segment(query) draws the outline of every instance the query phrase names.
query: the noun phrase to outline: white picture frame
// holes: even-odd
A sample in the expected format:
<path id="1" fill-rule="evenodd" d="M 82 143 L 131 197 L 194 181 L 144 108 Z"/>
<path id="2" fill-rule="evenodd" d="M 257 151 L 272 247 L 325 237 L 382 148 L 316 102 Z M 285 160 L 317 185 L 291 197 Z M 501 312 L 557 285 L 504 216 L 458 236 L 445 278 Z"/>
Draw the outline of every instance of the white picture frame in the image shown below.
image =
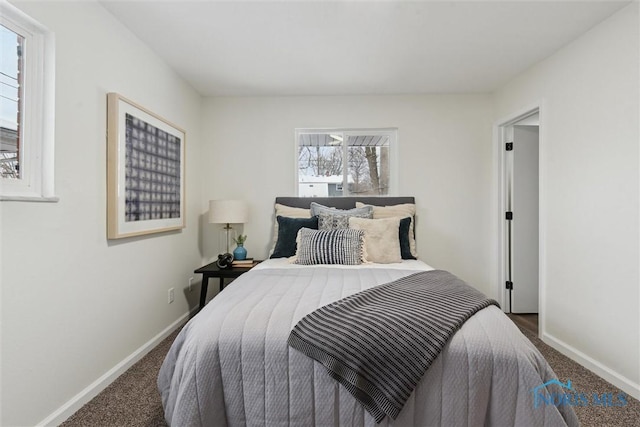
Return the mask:
<path id="1" fill-rule="evenodd" d="M 186 134 L 184 130 L 141 106 L 116 93 L 107 93 L 107 100 L 107 235 L 107 239 L 117 239 L 183 229 L 185 225 L 185 142 Z"/>

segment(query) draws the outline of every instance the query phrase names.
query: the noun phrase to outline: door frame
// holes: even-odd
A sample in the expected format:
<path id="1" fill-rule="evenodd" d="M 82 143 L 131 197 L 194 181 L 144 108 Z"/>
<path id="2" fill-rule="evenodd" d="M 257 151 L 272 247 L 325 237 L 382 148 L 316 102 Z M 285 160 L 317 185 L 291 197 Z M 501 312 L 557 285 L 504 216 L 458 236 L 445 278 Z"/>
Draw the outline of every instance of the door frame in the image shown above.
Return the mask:
<path id="1" fill-rule="evenodd" d="M 546 149 L 545 114 L 546 110 L 542 102 L 538 102 L 496 121 L 493 127 L 495 160 L 497 167 L 496 173 L 497 177 L 496 194 L 497 201 L 495 214 L 497 231 L 496 236 L 497 257 L 495 265 L 497 278 L 494 289 L 494 293 L 504 312 L 510 312 L 511 308 L 509 304 L 509 293 L 505 286 L 508 276 L 506 257 L 508 248 L 507 235 L 507 222 L 504 217 L 507 207 L 506 189 L 507 185 L 507 160 L 505 146 L 507 139 L 507 128 L 527 117 L 539 113 L 539 130 L 538 153 L 539 157 L 538 176 L 538 206 L 539 216 L 538 227 L 539 261 L 538 265 L 539 285 L 538 305 L 539 337 L 544 333 L 544 319 L 546 295 L 546 257 L 545 235 L 546 227 L 544 196 L 545 186 L 544 161 Z"/>

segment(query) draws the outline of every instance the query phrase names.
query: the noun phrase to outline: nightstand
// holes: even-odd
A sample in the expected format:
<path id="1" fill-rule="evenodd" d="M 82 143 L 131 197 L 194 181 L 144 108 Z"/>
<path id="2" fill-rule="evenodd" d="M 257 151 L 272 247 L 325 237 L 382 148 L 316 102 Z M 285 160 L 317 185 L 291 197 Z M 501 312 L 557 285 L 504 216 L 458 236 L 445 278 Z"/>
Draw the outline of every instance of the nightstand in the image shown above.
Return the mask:
<path id="1" fill-rule="evenodd" d="M 199 310 L 203 308 L 206 302 L 206 298 L 208 289 L 208 284 L 209 278 L 219 278 L 219 290 L 222 291 L 224 287 L 224 279 L 228 278 L 232 279 L 236 278 L 250 270 L 254 266 L 246 267 L 234 267 L 223 269 L 218 267 L 215 261 L 211 263 L 195 270 L 194 273 L 203 275 L 203 278 L 201 288 Z"/>

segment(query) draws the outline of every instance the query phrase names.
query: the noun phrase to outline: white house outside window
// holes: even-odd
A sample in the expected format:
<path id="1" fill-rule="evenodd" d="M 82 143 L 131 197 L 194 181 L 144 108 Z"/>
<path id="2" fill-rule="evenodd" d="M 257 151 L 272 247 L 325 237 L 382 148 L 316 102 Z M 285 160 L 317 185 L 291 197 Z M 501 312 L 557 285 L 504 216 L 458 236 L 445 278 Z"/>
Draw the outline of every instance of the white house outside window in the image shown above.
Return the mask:
<path id="1" fill-rule="evenodd" d="M 53 181 L 54 175 L 54 87 L 55 83 L 54 68 L 54 41 L 53 34 L 36 21 L 4 0 L 0 1 L 0 200 L 18 200 L 55 201 Z"/>
<path id="2" fill-rule="evenodd" d="M 335 197 L 351 195 L 384 196 L 392 193 L 393 178 L 392 173 L 392 152 L 396 144 L 397 129 L 296 129 L 297 170 L 297 195 L 303 197 Z"/>

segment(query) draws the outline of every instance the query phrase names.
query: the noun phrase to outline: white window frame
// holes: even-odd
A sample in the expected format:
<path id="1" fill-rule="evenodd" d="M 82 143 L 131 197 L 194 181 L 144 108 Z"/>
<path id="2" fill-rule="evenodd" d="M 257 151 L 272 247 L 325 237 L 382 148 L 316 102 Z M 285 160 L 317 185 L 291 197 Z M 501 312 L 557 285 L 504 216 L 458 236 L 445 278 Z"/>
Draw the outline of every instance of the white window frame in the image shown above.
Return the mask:
<path id="1" fill-rule="evenodd" d="M 399 172 L 397 162 L 398 132 L 398 128 L 295 128 L 295 176 L 295 185 L 294 194 L 299 197 L 299 167 L 298 163 L 300 135 L 307 134 L 326 133 L 341 134 L 346 142 L 348 136 L 374 135 L 385 135 L 389 136 L 389 166 L 390 170 L 389 183 L 389 190 L 387 196 L 393 196 L 398 194 L 398 180 Z M 334 197 L 344 197 L 351 196 L 348 190 L 348 186 L 343 185 L 343 195 Z M 348 172 L 348 161 L 343 161 L 343 176 L 346 177 Z M 348 147 L 343 143 L 343 159 L 348 159 Z"/>
<path id="2" fill-rule="evenodd" d="M 24 87 L 23 94 L 24 100 L 20 126 L 21 134 L 21 142 L 19 154 L 20 179 L 0 178 L 0 200 L 29 201 L 57 201 L 54 192 L 55 75 L 55 45 L 54 34 L 41 24 L 14 6 L 4 0 L 0 0 L 0 23 L 24 38 Z"/>

